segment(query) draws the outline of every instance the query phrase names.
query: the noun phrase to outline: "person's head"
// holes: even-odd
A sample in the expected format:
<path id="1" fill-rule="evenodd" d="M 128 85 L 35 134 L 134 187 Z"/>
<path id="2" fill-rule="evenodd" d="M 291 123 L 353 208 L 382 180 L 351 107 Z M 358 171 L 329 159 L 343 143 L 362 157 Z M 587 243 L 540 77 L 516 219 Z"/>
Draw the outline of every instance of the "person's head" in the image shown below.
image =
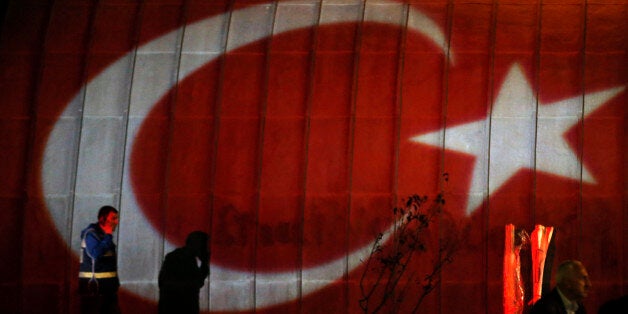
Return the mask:
<path id="1" fill-rule="evenodd" d="M 119 223 L 118 212 L 114 207 L 106 205 L 100 208 L 98 214 L 98 221 L 99 225 L 105 229 L 109 229 L 113 232 Z"/>
<path id="2" fill-rule="evenodd" d="M 186 241 L 186 247 L 193 250 L 197 256 L 202 257 L 208 255 L 208 242 L 209 238 L 208 234 L 202 231 L 193 231 L 187 236 Z"/>
<path id="3" fill-rule="evenodd" d="M 591 285 L 586 269 L 581 262 L 574 260 L 568 260 L 561 263 L 558 267 L 556 277 L 556 283 L 561 292 L 569 299 L 573 301 L 579 301 L 585 298 Z"/>

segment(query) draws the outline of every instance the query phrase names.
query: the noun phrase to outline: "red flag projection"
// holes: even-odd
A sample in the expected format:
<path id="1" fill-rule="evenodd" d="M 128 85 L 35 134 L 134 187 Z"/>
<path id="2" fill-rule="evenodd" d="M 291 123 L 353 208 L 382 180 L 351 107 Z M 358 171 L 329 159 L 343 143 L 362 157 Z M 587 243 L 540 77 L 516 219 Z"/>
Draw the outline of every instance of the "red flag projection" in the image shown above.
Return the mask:
<path id="1" fill-rule="evenodd" d="M 464 234 L 452 262 L 444 267 L 437 286 L 421 305 L 420 313 L 501 313 L 504 228 L 508 223 L 531 231 L 536 224 L 555 227 L 555 261 L 578 258 L 587 266 L 594 288 L 584 303 L 592 313 L 605 301 L 628 293 L 627 163 L 628 5 L 625 1 L 357 1 L 183 1 L 25 1 L 10 2 L 1 33 L 0 56 L 2 105 L 0 109 L 0 217 L 3 223 L 0 286 L 0 308 L 3 312 L 58 313 L 76 312 L 76 280 L 80 230 L 95 218 L 97 208 L 107 203 L 119 207 L 121 221 L 117 234 L 123 311 L 155 310 L 158 293 L 156 279 L 164 254 L 182 244 L 187 232 L 203 229 L 212 235 L 210 276 L 199 297 L 206 313 L 358 313 L 363 262 L 377 234 L 391 228 L 392 208 L 414 193 L 433 197 L 442 190 L 446 201 L 444 213 L 450 223 L 436 223 L 426 238 L 427 251 L 411 264 L 413 272 L 424 274 L 438 255 L 438 246 L 452 234 Z M 410 290 L 408 299 L 420 291 Z"/>

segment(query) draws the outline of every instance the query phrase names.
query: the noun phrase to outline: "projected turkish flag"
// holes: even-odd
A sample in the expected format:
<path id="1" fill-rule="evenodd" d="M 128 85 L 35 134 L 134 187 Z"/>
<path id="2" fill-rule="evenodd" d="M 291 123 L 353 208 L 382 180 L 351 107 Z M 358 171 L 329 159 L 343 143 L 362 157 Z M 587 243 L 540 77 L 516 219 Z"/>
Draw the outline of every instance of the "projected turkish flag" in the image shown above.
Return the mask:
<path id="1" fill-rule="evenodd" d="M 18 3 L 10 4 L 2 39 L 3 96 L 1 156 L 10 161 L 0 166 L 8 210 L 0 216 L 15 224 L 4 244 L 21 253 L 7 265 L 22 272 L 3 272 L 6 293 L 19 301 L 0 301 L 2 307 L 28 313 L 52 308 L 62 312 L 74 311 L 79 231 L 95 219 L 97 207 L 110 203 L 120 209 L 121 221 L 117 236 L 123 310 L 155 310 L 158 292 L 156 280 L 164 254 L 183 244 L 187 233 L 202 229 L 211 235 L 210 277 L 199 295 L 203 312 L 358 313 L 364 262 L 378 233 L 391 229 L 392 209 L 413 193 L 434 197 L 442 191 L 446 201 L 443 215 L 425 236 L 427 251 L 414 259 L 410 269 L 421 278 L 439 257 L 439 245 L 461 234 L 452 263 L 443 268 L 437 288 L 423 302 L 420 313 L 502 312 L 501 292 L 503 229 L 507 223 L 531 230 L 536 223 L 556 227 L 556 259 L 583 259 L 597 289 L 584 302 L 592 311 L 626 287 L 626 251 L 626 165 L 627 5 L 567 3 L 410 3 L 383 1 L 199 1 Z M 53 274 L 37 266 L 42 260 L 61 272 Z M 421 285 L 408 290 L 405 301 L 421 293 Z M 25 301 L 44 292 L 51 297 L 30 303 Z M 23 290 L 11 292 L 16 281 Z"/>

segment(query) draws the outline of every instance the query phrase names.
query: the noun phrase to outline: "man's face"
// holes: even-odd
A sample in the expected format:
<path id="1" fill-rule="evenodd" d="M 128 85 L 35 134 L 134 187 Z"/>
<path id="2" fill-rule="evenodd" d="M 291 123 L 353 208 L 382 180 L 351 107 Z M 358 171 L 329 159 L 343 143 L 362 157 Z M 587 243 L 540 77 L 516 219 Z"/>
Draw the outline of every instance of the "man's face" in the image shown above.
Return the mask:
<path id="1" fill-rule="evenodd" d="M 588 274 L 584 266 L 578 266 L 580 267 L 575 267 L 570 275 L 566 280 L 566 284 L 565 285 L 568 290 L 568 292 L 574 300 L 580 300 L 584 299 L 587 295 L 588 291 L 591 286 L 591 283 L 589 279 Z"/>
<path id="2" fill-rule="evenodd" d="M 119 223 L 119 221 L 118 214 L 114 212 L 110 212 L 106 217 L 104 225 L 111 228 L 112 231 L 114 231 Z"/>

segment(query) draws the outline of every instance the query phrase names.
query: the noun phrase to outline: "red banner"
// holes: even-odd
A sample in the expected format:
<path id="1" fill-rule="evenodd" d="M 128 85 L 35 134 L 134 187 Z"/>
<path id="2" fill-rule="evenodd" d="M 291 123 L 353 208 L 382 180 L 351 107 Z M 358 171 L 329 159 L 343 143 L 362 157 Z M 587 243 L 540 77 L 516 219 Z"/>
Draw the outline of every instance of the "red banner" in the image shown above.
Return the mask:
<path id="1" fill-rule="evenodd" d="M 556 261 L 579 258 L 587 267 L 594 289 L 584 302 L 592 313 L 606 300 L 627 293 L 626 242 L 626 113 L 628 74 L 626 4 L 562 1 L 547 3 L 519 1 L 478 2 L 322 1 L 33 1 L 10 2 L 0 36 L 1 95 L 0 132 L 0 217 L 6 222 L 1 242 L 9 256 L 1 258 L 0 308 L 9 312 L 75 312 L 78 232 L 95 219 L 97 207 L 109 203 L 120 209 L 120 225 L 117 234 L 123 310 L 155 310 L 158 292 L 156 279 L 164 254 L 182 243 L 191 230 L 204 230 L 211 235 L 210 277 L 201 291 L 201 307 L 205 312 L 359 313 L 360 277 L 366 271 L 363 263 L 378 234 L 391 230 L 394 208 L 414 193 L 434 198 L 441 192 L 446 202 L 439 219 L 424 236 L 425 251 L 409 267 L 421 278 L 444 253 L 438 249 L 455 235 L 458 249 L 438 275 L 438 283 L 421 305 L 420 313 L 502 312 L 504 225 L 511 224 L 530 230 L 537 224 L 555 227 Z M 421 285 L 409 290 L 406 301 L 421 293 Z"/>

